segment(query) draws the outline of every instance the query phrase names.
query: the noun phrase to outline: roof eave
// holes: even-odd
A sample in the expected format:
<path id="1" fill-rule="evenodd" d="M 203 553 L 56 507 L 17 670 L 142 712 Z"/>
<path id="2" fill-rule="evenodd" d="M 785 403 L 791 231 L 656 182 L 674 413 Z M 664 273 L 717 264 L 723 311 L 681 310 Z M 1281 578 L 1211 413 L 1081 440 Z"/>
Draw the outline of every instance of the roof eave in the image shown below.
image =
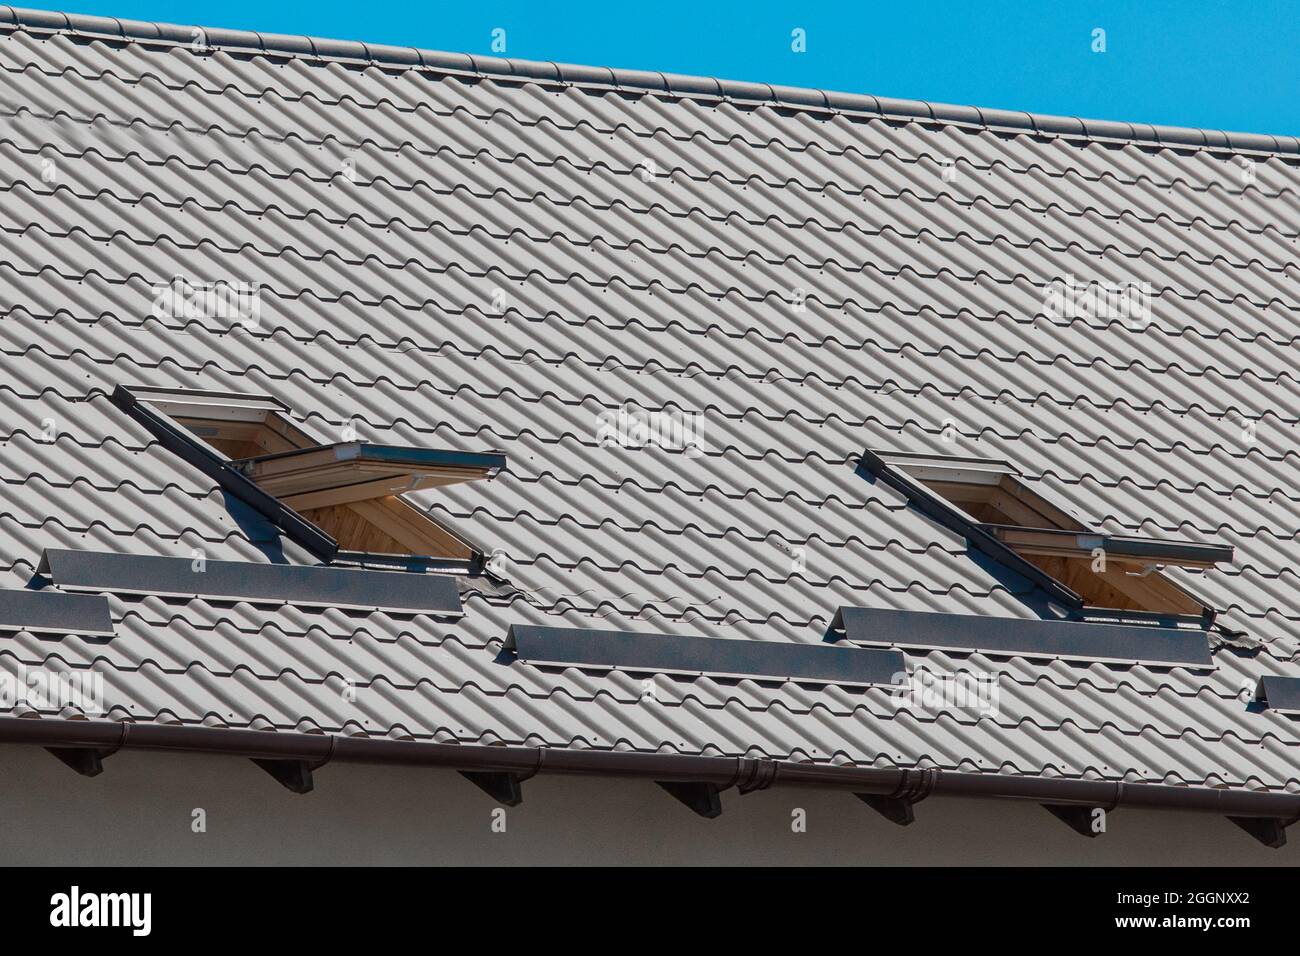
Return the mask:
<path id="1" fill-rule="evenodd" d="M 1300 794 L 1286 792 L 952 771 L 924 768 L 868 768 L 771 759 L 521 746 L 490 746 L 281 731 L 265 731 L 119 721 L 0 717 L 0 743 L 44 746 L 82 773 L 98 773 L 102 759 L 122 750 L 204 754 L 251 758 L 285 783 L 275 766 L 296 766 L 297 791 L 311 790 L 311 772 L 331 762 L 438 768 L 459 771 L 467 775 L 504 775 L 517 795 L 519 782 L 540 774 L 605 777 L 702 786 L 715 794 L 733 787 L 744 793 L 776 786 L 835 790 L 881 798 L 907 807 L 929 796 L 1003 799 L 1042 804 L 1055 812 L 1063 808 L 1168 810 L 1225 816 L 1246 827 L 1242 821 L 1271 822 L 1275 835 L 1300 818 Z"/>

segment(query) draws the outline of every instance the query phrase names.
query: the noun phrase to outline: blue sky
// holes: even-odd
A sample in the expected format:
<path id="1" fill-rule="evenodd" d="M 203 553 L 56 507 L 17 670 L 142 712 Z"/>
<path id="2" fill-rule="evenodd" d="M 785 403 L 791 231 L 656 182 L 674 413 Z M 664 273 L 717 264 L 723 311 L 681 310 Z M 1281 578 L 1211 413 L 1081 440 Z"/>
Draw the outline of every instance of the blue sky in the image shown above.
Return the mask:
<path id="1" fill-rule="evenodd" d="M 252 3 L 244 0 L 67 0 L 55 9 L 129 18 L 343 38 L 490 54 L 493 29 L 505 29 L 506 56 L 677 72 L 1098 118 L 1300 135 L 1300 2 L 1296 0 L 1167 0 L 948 2 L 859 0 L 849 3 L 745 2 L 495 2 L 491 0 L 403 3 L 387 0 Z M 806 30 L 807 52 L 791 50 L 791 30 Z M 1105 53 L 1093 53 L 1093 30 L 1105 30 Z"/>

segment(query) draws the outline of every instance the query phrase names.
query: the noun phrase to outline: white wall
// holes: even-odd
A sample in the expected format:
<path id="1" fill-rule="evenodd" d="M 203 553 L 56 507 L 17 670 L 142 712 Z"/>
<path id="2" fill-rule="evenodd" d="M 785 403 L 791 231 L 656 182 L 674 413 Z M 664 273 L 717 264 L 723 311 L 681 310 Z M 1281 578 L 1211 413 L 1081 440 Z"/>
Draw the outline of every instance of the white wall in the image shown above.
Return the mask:
<path id="1" fill-rule="evenodd" d="M 107 759 L 101 776 L 83 779 L 38 747 L 0 745 L 0 864 L 575 864 L 1115 864 L 1294 865 L 1300 861 L 1300 826 L 1292 832 L 1293 844 L 1280 852 L 1265 849 L 1225 819 L 1197 814 L 1114 812 L 1107 833 L 1091 841 L 1077 835 L 1035 804 L 933 798 L 918 805 L 915 825 L 897 828 L 849 794 L 775 789 L 743 796 L 724 793 L 722 817 L 702 820 L 650 783 L 544 777 L 524 782 L 524 805 L 506 811 L 507 833 L 490 832 L 494 802 L 458 775 L 448 771 L 335 764 L 317 771 L 315 793 L 293 795 L 246 759 L 122 752 Z M 791 833 L 791 809 L 807 810 L 808 832 Z M 206 809 L 207 833 L 191 832 L 192 809 Z"/>

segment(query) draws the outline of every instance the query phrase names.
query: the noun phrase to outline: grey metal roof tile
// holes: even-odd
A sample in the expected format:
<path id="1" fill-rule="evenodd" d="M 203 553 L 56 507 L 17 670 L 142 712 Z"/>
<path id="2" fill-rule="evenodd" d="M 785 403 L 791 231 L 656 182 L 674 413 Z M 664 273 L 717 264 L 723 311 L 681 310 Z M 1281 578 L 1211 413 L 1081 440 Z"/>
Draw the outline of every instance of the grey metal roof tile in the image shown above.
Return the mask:
<path id="1" fill-rule="evenodd" d="M 262 533 L 239 528 L 208 481 L 164 452 L 105 399 L 120 381 L 275 393 L 322 435 L 348 422 L 406 441 L 506 449 L 512 467 L 497 481 L 417 496 L 442 519 L 507 555 L 508 578 L 528 597 L 466 596 L 464 621 L 113 596 L 118 636 L 106 645 L 7 637 L 0 658 L 105 669 L 114 704 L 147 718 L 455 739 L 781 756 L 1296 788 L 1290 721 L 1247 711 L 1237 690 L 1261 671 L 1286 675 L 1299 646 L 1290 572 L 1300 520 L 1290 452 L 1300 408 L 1290 395 L 1298 214 L 1286 203 L 1300 172 L 1270 156 L 1246 190 L 1232 156 L 1090 143 L 642 93 L 633 97 L 496 78 L 467 83 L 446 74 L 228 54 L 45 38 L 20 30 L 1 35 L 0 152 L 11 170 L 0 220 L 0 422 L 3 583 L 20 587 L 50 545 L 263 560 Z M 1029 610 L 955 539 L 855 473 L 849 462 L 865 445 L 932 449 L 945 416 L 959 422 L 961 450 L 1004 457 L 1096 525 L 1216 536 L 1238 546 L 1234 568 L 1192 577 L 1264 650 L 1251 658 L 1220 650 L 1212 674 L 929 653 L 909 662 L 1000 673 L 1002 714 L 896 709 L 886 696 L 749 681 L 660 680 L 660 704 L 646 705 L 636 675 L 497 662 L 498 644 L 513 621 L 816 642 L 840 603 L 1029 617 Z M 263 281 L 263 322 L 252 336 L 206 320 L 145 319 L 152 283 L 177 274 Z M 1042 317 L 1043 282 L 1068 273 L 1152 282 L 1153 320 L 1107 323 Z M 627 403 L 702 413 L 708 447 L 701 458 L 596 445 L 595 415 Z M 1254 445 L 1238 445 L 1241 413 L 1262 417 Z M 55 150 L 59 188 L 41 182 L 39 160 Z M 803 314 L 779 304 L 799 285 L 812 296 Z M 487 315 L 492 286 L 508 290 L 507 314 Z M 59 439 L 41 443 L 36 424 L 57 420 Z M 805 547 L 806 568 L 793 572 L 789 548 Z M 983 122 L 1047 122 L 986 113 Z M 348 702 L 343 681 L 365 689 Z"/>

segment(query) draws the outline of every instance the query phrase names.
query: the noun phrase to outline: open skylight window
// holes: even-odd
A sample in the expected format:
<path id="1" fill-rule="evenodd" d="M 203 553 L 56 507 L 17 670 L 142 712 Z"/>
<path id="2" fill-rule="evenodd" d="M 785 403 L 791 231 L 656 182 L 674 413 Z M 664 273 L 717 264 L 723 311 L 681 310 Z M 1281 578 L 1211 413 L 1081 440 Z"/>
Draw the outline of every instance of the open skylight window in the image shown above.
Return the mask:
<path id="1" fill-rule="evenodd" d="M 376 444 L 358 441 L 321 443 L 291 420 L 287 406 L 266 396 L 118 386 L 113 401 L 154 434 L 163 445 L 214 478 L 228 492 L 254 508 L 322 560 L 420 559 L 476 564 L 482 557 L 471 545 L 402 497 L 415 490 L 495 476 L 505 465 L 504 455 Z"/>
<path id="2" fill-rule="evenodd" d="M 977 521 L 988 525 L 1063 529 L 1083 532 L 1086 528 L 1069 513 L 1057 507 L 1027 487 L 1012 471 L 1008 463 L 971 459 L 937 459 L 896 455 L 885 457 L 887 461 L 928 488 L 937 496 L 958 507 Z"/>
<path id="3" fill-rule="evenodd" d="M 287 407 L 271 399 L 229 394 L 165 392 L 152 397 L 146 389 L 131 390 L 156 411 L 182 426 L 203 442 L 230 459 L 237 460 L 305 448 L 316 444 L 314 439 L 286 418 Z"/>
<path id="4" fill-rule="evenodd" d="M 901 491 L 924 513 L 968 537 L 975 546 L 1025 572 L 1055 597 L 1076 608 L 1103 609 L 1157 616 L 1196 616 L 1212 619 L 1215 610 L 1160 571 L 1162 567 L 1208 568 L 1233 558 L 1231 546 L 1095 533 L 1076 517 L 1029 487 L 1006 462 L 979 459 L 943 458 L 896 454 L 880 455 L 867 451 L 863 462 L 881 478 Z"/>

